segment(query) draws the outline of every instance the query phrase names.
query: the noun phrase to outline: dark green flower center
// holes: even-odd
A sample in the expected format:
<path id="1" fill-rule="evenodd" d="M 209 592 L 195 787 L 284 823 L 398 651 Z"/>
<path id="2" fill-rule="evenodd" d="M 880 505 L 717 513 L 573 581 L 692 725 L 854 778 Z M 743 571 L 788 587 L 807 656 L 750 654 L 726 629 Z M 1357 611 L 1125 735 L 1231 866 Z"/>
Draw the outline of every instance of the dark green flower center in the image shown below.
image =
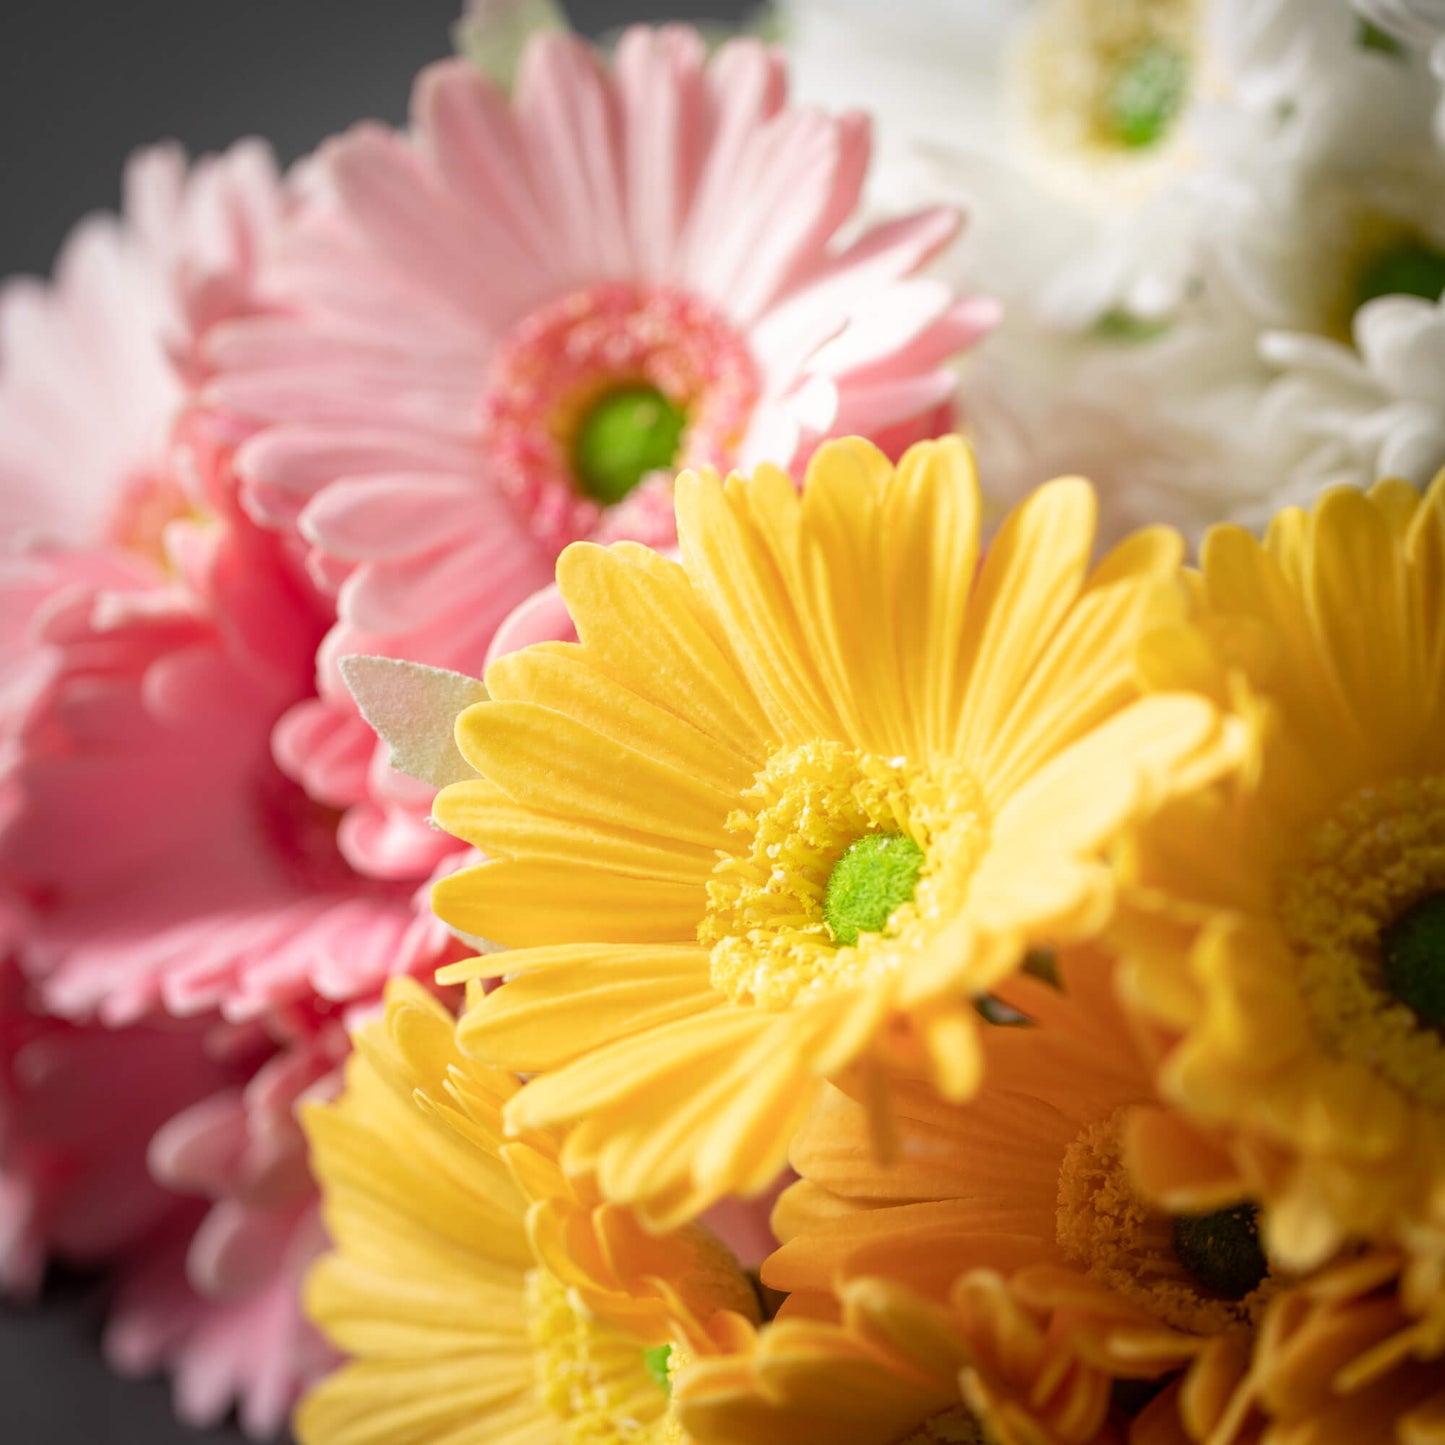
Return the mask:
<path id="1" fill-rule="evenodd" d="M 1122 307 L 1115 307 L 1105 312 L 1094 325 L 1094 333 L 1100 340 L 1125 343 L 1141 343 L 1151 341 L 1165 334 L 1170 328 L 1170 323 L 1165 320 L 1138 317 Z"/>
<path id="2" fill-rule="evenodd" d="M 654 387 L 638 383 L 608 393 L 596 401 L 580 422 L 573 444 L 573 466 L 580 488 L 589 496 L 609 506 L 621 500 L 651 472 L 673 467 L 687 422 L 686 413 Z"/>
<path id="3" fill-rule="evenodd" d="M 1445 291 L 1445 253 L 1423 242 L 1414 239 L 1404 241 L 1372 258 L 1361 271 L 1357 280 L 1355 304 L 1357 309 L 1378 298 L 1389 295 L 1411 295 L 1437 302 Z"/>
<path id="4" fill-rule="evenodd" d="M 1160 41 L 1140 46 L 1121 61 L 1104 98 L 1105 119 L 1112 138 L 1127 149 L 1144 149 L 1156 145 L 1167 133 L 1183 106 L 1188 82 L 1188 63 L 1184 54 L 1175 46 Z"/>
<path id="5" fill-rule="evenodd" d="M 1424 1025 L 1445 1026 L 1445 892 L 1436 892 L 1425 897 L 1404 911 L 1380 933 L 1381 967 L 1386 987 L 1393 996 L 1413 1010 Z"/>
<path id="6" fill-rule="evenodd" d="M 993 1437 L 976 1415 L 967 1406 L 958 1405 L 925 1420 L 910 1434 L 901 1441 L 899 1445 L 990 1445 Z"/>
<path id="7" fill-rule="evenodd" d="M 1361 17 L 1358 24 L 1356 43 L 1362 49 L 1374 51 L 1392 58 L 1400 58 L 1406 55 L 1406 48 L 1394 37 L 1370 20 Z"/>
<path id="8" fill-rule="evenodd" d="M 671 1343 L 645 1348 L 643 1352 L 644 1365 L 649 1376 L 665 1395 L 671 1396 L 672 1388 L 669 1367 L 672 1350 Z"/>
<path id="9" fill-rule="evenodd" d="M 1260 1244 L 1257 1211 L 1252 1204 L 1241 1204 L 1206 1214 L 1176 1216 L 1172 1223 L 1172 1242 L 1175 1256 L 1194 1280 L 1205 1289 L 1226 1299 L 1241 1300 L 1258 1287 L 1268 1273 L 1268 1264 Z"/>
<path id="10" fill-rule="evenodd" d="M 856 943 L 861 933 L 881 933 L 893 911 L 912 898 L 924 863 L 923 850 L 910 838 L 898 833 L 871 833 L 859 838 L 845 851 L 832 870 L 825 889 L 824 916 L 836 940 L 847 947 Z"/>

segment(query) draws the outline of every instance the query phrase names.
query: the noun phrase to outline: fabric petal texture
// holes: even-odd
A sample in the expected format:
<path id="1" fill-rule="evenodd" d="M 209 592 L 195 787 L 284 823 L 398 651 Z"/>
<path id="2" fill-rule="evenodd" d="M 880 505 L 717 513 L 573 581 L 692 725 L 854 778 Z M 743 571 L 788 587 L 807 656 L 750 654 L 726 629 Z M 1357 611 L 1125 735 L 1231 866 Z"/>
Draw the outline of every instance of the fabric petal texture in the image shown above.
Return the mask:
<path id="1" fill-rule="evenodd" d="M 355 863 L 384 875 L 395 866 L 369 845 L 399 843 L 402 823 L 423 810 L 358 766 L 344 776 L 331 762 L 343 736 L 349 756 L 372 747 L 334 664 L 348 653 L 389 655 L 476 675 L 509 614 L 549 586 L 559 551 L 582 537 L 672 545 L 671 477 L 684 466 L 801 462 L 825 436 L 864 428 L 902 446 L 949 426 L 950 361 L 998 319 L 987 300 L 960 303 L 945 284 L 916 274 L 956 231 L 959 217 L 943 208 L 849 238 L 868 162 L 866 122 L 788 106 L 783 58 L 754 40 L 730 40 L 710 59 L 694 30 L 631 28 L 605 61 L 580 38 L 545 30 L 526 45 L 510 99 L 463 60 L 431 66 L 416 82 L 409 135 L 362 125 L 322 149 L 314 185 L 267 276 L 278 305 L 207 333 L 207 404 L 246 423 L 237 463 L 252 511 L 298 531 L 316 577 L 337 593 L 338 617 L 325 647 L 319 686 L 331 727 L 288 725 L 294 767 L 309 791 L 345 811 Z M 679 415 L 680 436 L 642 467 L 605 459 L 627 443 L 603 428 L 615 398 L 637 387 Z M 606 497 L 592 492 L 595 467 L 623 466 Z M 407 832 L 418 857 L 437 841 L 413 826 Z"/>
<path id="2" fill-rule="evenodd" d="M 451 979 L 505 974 L 510 980 L 466 1015 L 460 1036 L 481 1057 L 537 1075 L 507 1108 L 517 1128 L 572 1124 L 563 1164 L 664 1223 L 677 1223 L 724 1193 L 760 1190 L 784 1165 L 790 1135 L 828 1076 L 896 1063 L 900 1051 L 954 1094 L 973 1089 L 972 1001 L 1018 970 L 1030 948 L 1098 935 L 1116 906 L 1107 852 L 1173 796 L 1237 766 L 1239 728 L 1200 697 L 1139 694 L 1130 657 L 1146 627 L 1175 619 L 1183 605 L 1178 550 L 1143 535 L 1088 570 L 1088 489 L 1068 482 L 1042 492 L 1007 527 L 976 580 L 978 487 L 961 441 L 921 444 L 894 467 L 876 448 L 851 440 L 825 445 L 812 460 L 801 496 L 775 468 L 748 479 L 689 473 L 678 482 L 679 567 L 626 547 L 576 546 L 563 556 L 558 579 L 581 642 L 543 644 L 492 664 L 486 700 L 458 718 L 457 743 L 482 780 L 442 790 L 435 813 L 490 860 L 448 877 L 433 894 L 442 918 L 509 951 L 447 973 Z M 833 932 L 824 898 L 843 853 L 875 832 L 910 839 L 923 871 L 854 944 Z M 1020 666 L 1065 638 L 1088 664 L 1085 687 L 1065 668 L 1025 681 Z M 665 632 L 627 628 L 632 593 L 640 611 L 670 618 Z M 1030 769 L 1017 767 L 1002 744 L 1034 731 Z M 909 664 L 957 655 L 956 672 Z"/>

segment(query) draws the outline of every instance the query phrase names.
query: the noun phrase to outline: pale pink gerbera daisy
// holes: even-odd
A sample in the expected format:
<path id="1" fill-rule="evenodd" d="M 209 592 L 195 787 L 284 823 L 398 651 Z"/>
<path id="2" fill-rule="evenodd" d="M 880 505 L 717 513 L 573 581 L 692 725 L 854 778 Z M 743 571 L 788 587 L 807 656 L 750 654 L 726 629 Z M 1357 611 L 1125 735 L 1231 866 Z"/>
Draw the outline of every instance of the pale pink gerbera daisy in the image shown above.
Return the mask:
<path id="1" fill-rule="evenodd" d="M 178 1414 L 191 1425 L 214 1425 L 236 1403 L 246 1429 L 266 1437 L 280 1429 L 301 1386 L 329 1366 L 330 1356 L 302 1316 L 296 1282 L 324 1243 L 293 1105 L 303 1091 L 329 1075 L 346 1046 L 339 1022 L 281 1049 L 265 1029 L 162 1018 L 119 1029 L 70 1022 L 34 1011 L 18 969 L 0 959 L 0 1289 L 23 1297 L 34 1291 L 49 1258 L 80 1266 L 111 1265 L 116 1287 L 104 1338 L 106 1355 L 121 1373 L 138 1374 L 172 1366 Z"/>
<path id="2" fill-rule="evenodd" d="M 52 283 L 22 276 L 0 284 L 0 762 L 13 739 L 18 717 L 43 685 L 54 658 L 36 636 L 55 612 L 102 589 L 155 586 L 167 525 L 195 504 L 170 462 L 172 426 L 188 392 L 183 372 L 193 366 L 201 326 L 254 308 L 258 264 L 281 216 L 282 192 L 269 149 L 251 140 L 189 169 L 180 148 L 166 145 L 139 152 L 126 167 L 124 219 L 97 213 L 77 226 L 60 254 Z"/>
<path id="3" fill-rule="evenodd" d="M 0 1033 L 0 1072 L 24 1098 L 38 1058 L 76 1059 L 75 1068 L 52 1069 L 54 1107 L 0 1105 L 0 1276 L 28 1285 L 47 1252 L 116 1264 L 126 1279 L 111 1334 L 111 1356 L 128 1368 L 174 1367 L 183 1411 L 212 1420 L 236 1398 L 247 1425 L 268 1432 L 281 1422 L 310 1358 L 296 1340 L 298 1274 L 314 1245 L 313 1199 L 290 1106 L 341 1057 L 343 1014 L 399 969 L 426 976 L 458 950 L 425 908 L 425 872 L 385 882 L 356 875 L 337 849 L 335 818 L 280 771 L 270 744 L 276 719 L 313 689 L 315 648 L 333 614 L 300 568 L 293 543 L 257 527 L 239 508 L 230 457 L 237 434 L 192 407 L 206 328 L 267 305 L 258 278 L 287 196 L 264 150 L 244 145 L 187 173 L 174 151 L 147 152 L 130 168 L 125 221 L 90 220 L 65 249 L 54 283 L 14 282 L 0 294 L 0 899 L 15 919 L 9 946 L 28 979 L 20 1024 Z M 227 1092 L 196 1084 L 180 1040 L 200 1039 L 201 1067 L 220 1060 Z M 31 1023 L 46 1011 L 70 1021 L 33 1048 Z M 154 1205 L 153 1230 L 105 1217 L 120 1202 L 137 1221 Z M 60 1215 L 53 1159 L 66 1159 L 65 1215 Z"/>
<path id="4" fill-rule="evenodd" d="M 145 1159 L 150 1135 L 176 1111 L 233 1082 L 228 1066 L 207 1054 L 203 1029 L 193 1025 L 144 1026 L 120 1031 L 73 1024 L 36 1012 L 29 1004 L 26 985 L 14 961 L 0 952 L 0 1185 L 0 1289 L 25 1298 L 37 1288 L 49 1256 L 80 1266 L 109 1262 L 172 1225 L 182 1203 L 149 1175 Z"/>
<path id="5" fill-rule="evenodd" d="M 339 620 L 322 650 L 321 702 L 304 704 L 283 724 L 281 746 L 313 796 L 348 810 L 341 841 L 352 861 L 383 874 L 437 860 L 446 844 L 424 825 L 425 792 L 403 791 L 375 767 L 375 740 L 358 721 L 332 664 L 345 653 L 381 653 L 477 673 L 501 620 L 551 578 L 558 552 L 579 537 L 672 543 L 671 477 L 683 465 L 795 464 L 825 436 L 860 432 L 893 449 L 947 426 L 954 381 L 944 363 L 994 323 L 992 302 L 959 299 L 919 270 L 955 233 L 957 215 L 937 209 L 867 230 L 853 224 L 870 150 L 865 118 L 787 107 L 783 62 L 760 42 L 732 41 L 709 60 L 694 30 L 632 28 L 607 64 L 580 38 L 537 34 L 524 51 L 510 100 L 464 60 L 437 64 L 419 76 L 408 135 L 364 124 L 322 150 L 316 196 L 285 244 L 273 279 L 289 313 L 217 328 L 208 339 L 212 403 L 264 428 L 237 456 L 253 508 L 310 543 L 313 574 L 338 591 Z"/>

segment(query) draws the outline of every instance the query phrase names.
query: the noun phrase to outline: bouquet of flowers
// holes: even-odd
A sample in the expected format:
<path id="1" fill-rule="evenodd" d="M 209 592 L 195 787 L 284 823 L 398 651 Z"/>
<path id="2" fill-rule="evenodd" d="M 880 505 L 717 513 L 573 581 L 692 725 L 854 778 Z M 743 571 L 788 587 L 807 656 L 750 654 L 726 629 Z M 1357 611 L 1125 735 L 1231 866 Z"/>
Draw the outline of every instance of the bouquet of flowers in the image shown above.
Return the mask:
<path id="1" fill-rule="evenodd" d="M 183 1419 L 295 1431 L 303 1445 L 1431 1445 L 1445 1443 L 1445 478 L 1445 6 L 1422 0 L 787 0 L 757 36 L 634 27 L 601 48 L 571 33 L 550 4 L 480 0 L 458 28 L 460 53 L 421 72 L 406 129 L 359 124 L 283 174 L 259 141 L 193 162 L 166 145 L 132 159 L 122 214 L 83 221 L 47 281 L 8 282 L 0 304 L 0 1283 L 23 1295 L 53 1259 L 104 1269 L 113 1286 L 104 1349 L 122 1372 L 170 1371 Z"/>

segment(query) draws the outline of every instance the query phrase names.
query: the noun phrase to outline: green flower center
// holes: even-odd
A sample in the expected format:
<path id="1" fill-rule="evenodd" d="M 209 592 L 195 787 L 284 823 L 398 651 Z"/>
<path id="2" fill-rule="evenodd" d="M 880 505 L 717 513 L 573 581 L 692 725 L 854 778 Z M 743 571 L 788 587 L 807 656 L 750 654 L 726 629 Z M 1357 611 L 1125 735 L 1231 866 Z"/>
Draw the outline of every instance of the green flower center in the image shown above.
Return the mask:
<path id="1" fill-rule="evenodd" d="M 1115 307 L 1105 312 L 1094 325 L 1094 334 L 1103 341 L 1126 343 L 1142 343 L 1154 340 L 1168 332 L 1170 324 L 1167 320 L 1139 317 L 1123 308 Z"/>
<path id="2" fill-rule="evenodd" d="M 1425 1025 L 1445 1027 L 1445 892 L 1434 892 L 1408 908 L 1382 930 L 1380 937 L 1381 964 L 1385 985 L 1393 996 L 1412 1010 Z"/>
<path id="3" fill-rule="evenodd" d="M 1410 295 L 1437 302 L 1445 291 L 1445 253 L 1419 240 L 1407 240 L 1372 258 L 1362 270 L 1357 280 L 1355 304 L 1357 310 L 1369 302 L 1387 295 Z"/>
<path id="4" fill-rule="evenodd" d="M 959 1405 L 924 1421 L 899 1445 L 992 1445 L 992 1437 L 984 1425 L 968 1407 Z"/>
<path id="5" fill-rule="evenodd" d="M 643 1354 L 644 1365 L 649 1376 L 664 1394 L 670 1397 L 672 1392 L 672 1385 L 669 1370 L 672 1348 L 670 1343 L 644 1349 Z"/>
<path id="6" fill-rule="evenodd" d="M 1156 42 L 1141 46 L 1121 60 L 1103 98 L 1106 123 L 1113 138 L 1125 148 L 1144 149 L 1156 145 L 1167 133 L 1183 106 L 1188 80 L 1188 62 L 1183 52 L 1171 44 Z"/>
<path id="7" fill-rule="evenodd" d="M 895 910 L 912 899 L 924 862 L 924 852 L 912 839 L 898 833 L 870 833 L 854 841 L 834 866 L 826 884 L 823 906 L 824 917 L 836 941 L 846 946 L 855 945 L 861 933 L 881 933 Z"/>
<path id="8" fill-rule="evenodd" d="M 611 391 L 596 401 L 580 421 L 573 444 L 573 466 L 581 490 L 606 506 L 620 501 L 652 471 L 673 467 L 687 422 L 686 414 L 655 387 L 639 383 Z"/>
<path id="9" fill-rule="evenodd" d="M 1181 1215 L 1172 1220 L 1172 1243 L 1175 1256 L 1194 1280 L 1204 1288 L 1227 1299 L 1242 1300 L 1259 1286 L 1268 1274 L 1268 1264 L 1259 1241 L 1257 1209 L 1249 1203 L 1200 1215 Z"/>
<path id="10" fill-rule="evenodd" d="M 1362 49 L 1376 52 L 1394 58 L 1400 58 L 1406 55 L 1406 49 L 1397 39 L 1371 21 L 1361 17 L 1358 24 L 1356 43 Z"/>

